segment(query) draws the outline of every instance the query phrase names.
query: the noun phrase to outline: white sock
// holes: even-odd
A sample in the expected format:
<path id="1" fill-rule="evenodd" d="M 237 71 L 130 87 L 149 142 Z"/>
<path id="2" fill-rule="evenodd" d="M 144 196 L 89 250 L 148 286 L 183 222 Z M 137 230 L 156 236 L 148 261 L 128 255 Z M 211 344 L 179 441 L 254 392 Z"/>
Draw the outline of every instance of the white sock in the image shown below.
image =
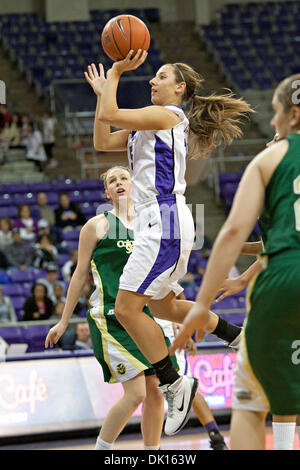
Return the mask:
<path id="1" fill-rule="evenodd" d="M 272 425 L 273 429 L 274 441 L 274 450 L 293 450 L 294 436 L 296 423 L 273 422 Z"/>
<path id="2" fill-rule="evenodd" d="M 299 443 L 299 447 L 300 445 L 300 425 L 298 425 L 297 428 Z"/>
<path id="3" fill-rule="evenodd" d="M 98 437 L 96 442 L 96 446 L 95 446 L 94 450 L 110 450 L 112 448 L 113 444 L 114 443 L 108 443 L 104 441 L 99 437 Z"/>
<path id="4" fill-rule="evenodd" d="M 159 450 L 160 448 L 160 444 L 156 445 L 158 446 L 148 446 L 144 445 L 144 450 Z"/>

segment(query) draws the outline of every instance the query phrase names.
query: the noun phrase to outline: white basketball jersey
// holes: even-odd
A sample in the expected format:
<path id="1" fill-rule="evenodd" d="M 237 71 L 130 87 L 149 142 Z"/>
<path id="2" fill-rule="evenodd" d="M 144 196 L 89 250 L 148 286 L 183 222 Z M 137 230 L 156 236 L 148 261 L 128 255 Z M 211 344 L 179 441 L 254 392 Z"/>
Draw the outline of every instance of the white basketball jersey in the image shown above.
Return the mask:
<path id="1" fill-rule="evenodd" d="M 154 199 L 158 196 L 163 196 L 173 194 L 184 194 L 186 186 L 185 177 L 187 153 L 187 143 L 189 127 L 189 122 L 181 107 L 174 105 L 165 106 L 176 113 L 182 121 L 172 128 L 167 130 L 155 130 L 133 131 L 130 134 L 128 140 L 128 156 L 132 182 L 133 183 L 131 195 L 132 200 L 137 204 Z"/>

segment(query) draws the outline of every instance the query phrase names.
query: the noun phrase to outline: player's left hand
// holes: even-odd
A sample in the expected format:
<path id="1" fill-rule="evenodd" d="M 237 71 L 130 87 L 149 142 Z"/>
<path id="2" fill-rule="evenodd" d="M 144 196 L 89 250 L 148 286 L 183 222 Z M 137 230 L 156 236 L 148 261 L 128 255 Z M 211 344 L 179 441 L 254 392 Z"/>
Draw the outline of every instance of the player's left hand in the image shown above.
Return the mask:
<path id="1" fill-rule="evenodd" d="M 196 302 L 191 309 L 187 315 L 184 321 L 179 333 L 174 340 L 171 346 L 170 351 L 170 355 L 175 354 L 175 351 L 184 349 L 187 345 L 190 338 L 197 329 L 196 340 L 203 335 L 204 326 L 208 319 L 209 309 L 205 306 L 200 303 Z"/>
<path id="2" fill-rule="evenodd" d="M 197 351 L 197 348 L 195 343 L 192 338 L 189 338 L 189 339 L 186 345 L 185 351 L 191 355 L 193 356 L 196 355 Z"/>
<path id="3" fill-rule="evenodd" d="M 148 53 L 147 51 L 143 51 L 142 49 L 139 49 L 135 55 L 133 55 L 133 50 L 129 51 L 125 59 L 115 62 L 110 70 L 107 75 L 109 77 L 110 73 L 116 72 L 119 75 L 126 71 L 134 70 L 136 69 L 143 64 L 147 57 Z"/>

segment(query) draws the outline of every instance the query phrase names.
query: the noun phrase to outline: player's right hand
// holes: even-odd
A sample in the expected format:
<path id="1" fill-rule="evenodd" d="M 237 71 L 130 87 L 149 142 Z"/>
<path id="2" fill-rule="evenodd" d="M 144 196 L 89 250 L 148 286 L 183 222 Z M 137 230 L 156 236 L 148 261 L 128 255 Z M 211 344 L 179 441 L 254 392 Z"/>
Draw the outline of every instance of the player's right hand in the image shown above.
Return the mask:
<path id="1" fill-rule="evenodd" d="M 45 347 L 47 350 L 49 344 L 50 347 L 54 347 L 52 346 L 57 343 L 60 338 L 64 333 L 67 327 L 59 322 L 59 323 L 50 329 L 46 338 L 45 343 Z"/>

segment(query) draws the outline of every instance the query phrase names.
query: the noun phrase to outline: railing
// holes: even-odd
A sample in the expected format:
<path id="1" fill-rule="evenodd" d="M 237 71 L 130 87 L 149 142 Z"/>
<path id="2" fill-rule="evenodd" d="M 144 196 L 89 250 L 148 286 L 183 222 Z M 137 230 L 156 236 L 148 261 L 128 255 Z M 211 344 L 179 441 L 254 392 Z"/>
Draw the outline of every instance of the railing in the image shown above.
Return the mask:
<path id="1" fill-rule="evenodd" d="M 63 134 L 67 137 L 69 147 L 71 147 L 75 139 L 79 139 L 79 136 L 91 136 L 93 133 L 93 122 L 96 105 L 96 97 L 92 89 L 87 83 L 85 79 L 64 79 L 62 80 L 52 80 L 50 87 L 50 104 L 51 110 L 56 116 Z M 141 89 L 136 91 L 135 89 L 140 87 L 137 85 L 142 82 L 148 83 L 151 77 L 147 75 L 139 76 L 121 77 L 118 89 L 118 103 L 120 100 L 120 107 L 133 108 L 142 107 L 150 104 L 150 86 L 149 89 L 149 94 L 143 93 Z M 69 95 L 61 88 L 68 86 L 68 91 L 73 87 L 75 96 Z M 131 103 L 129 107 L 126 100 L 124 106 L 122 102 L 130 95 Z M 86 124 L 87 121 L 91 121 Z"/>
<path id="2" fill-rule="evenodd" d="M 99 153 L 92 147 L 83 147 L 76 149 L 76 159 L 80 161 L 81 175 L 81 179 L 85 179 L 89 176 L 87 174 L 88 170 L 93 169 L 95 178 L 99 178 L 99 170 L 109 168 L 113 165 L 124 165 L 124 161 L 118 161 L 108 162 L 110 161 L 99 163 Z M 91 156 L 91 162 L 87 160 L 87 155 Z"/>

